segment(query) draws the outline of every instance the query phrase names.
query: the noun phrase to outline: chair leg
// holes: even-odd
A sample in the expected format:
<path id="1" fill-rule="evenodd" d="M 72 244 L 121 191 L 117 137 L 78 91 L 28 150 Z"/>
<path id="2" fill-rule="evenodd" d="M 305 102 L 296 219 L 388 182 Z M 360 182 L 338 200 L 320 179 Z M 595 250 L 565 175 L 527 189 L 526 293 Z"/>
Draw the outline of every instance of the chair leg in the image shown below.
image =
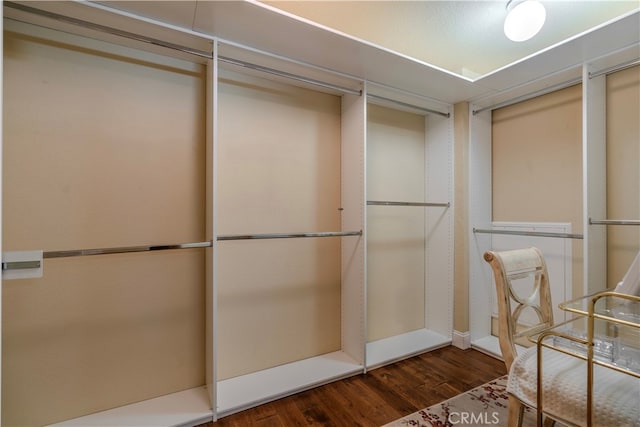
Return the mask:
<path id="1" fill-rule="evenodd" d="M 523 419 L 524 411 L 524 405 L 516 398 L 513 395 L 509 395 L 508 410 L 508 420 L 507 427 L 521 427 Z"/>
<path id="2" fill-rule="evenodd" d="M 544 427 L 552 427 L 555 425 L 556 421 L 548 417 L 546 417 L 544 421 Z"/>

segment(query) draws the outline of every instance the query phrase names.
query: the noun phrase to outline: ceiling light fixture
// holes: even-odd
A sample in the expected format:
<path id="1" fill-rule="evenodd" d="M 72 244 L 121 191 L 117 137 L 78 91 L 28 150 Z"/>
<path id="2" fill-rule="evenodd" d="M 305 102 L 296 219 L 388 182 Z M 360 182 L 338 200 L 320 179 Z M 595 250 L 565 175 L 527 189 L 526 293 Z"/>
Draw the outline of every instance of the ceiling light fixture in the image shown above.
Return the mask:
<path id="1" fill-rule="evenodd" d="M 518 42 L 525 41 L 531 38 L 538 33 L 544 24 L 546 17 L 546 12 L 544 7 L 538 0 L 509 0 L 506 6 L 508 13 L 504 23 L 504 33 L 510 40 Z"/>

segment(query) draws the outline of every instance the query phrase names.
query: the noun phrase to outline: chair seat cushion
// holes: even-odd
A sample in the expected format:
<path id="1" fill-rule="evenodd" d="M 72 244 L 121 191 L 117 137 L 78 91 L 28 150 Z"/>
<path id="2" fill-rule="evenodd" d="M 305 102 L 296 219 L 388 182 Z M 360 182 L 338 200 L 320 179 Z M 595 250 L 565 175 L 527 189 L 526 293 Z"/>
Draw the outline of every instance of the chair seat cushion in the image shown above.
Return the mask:
<path id="1" fill-rule="evenodd" d="M 587 364 L 584 360 L 547 348 L 543 348 L 543 407 L 545 412 L 553 418 L 561 422 L 578 425 L 586 425 Z M 631 426 L 636 427 L 640 426 L 640 379 L 605 367 L 594 365 L 594 393 L 593 404 L 596 426 Z M 522 353 L 514 360 L 509 373 L 507 391 L 529 406 L 535 408 L 537 400 L 537 347 L 533 346 Z"/>

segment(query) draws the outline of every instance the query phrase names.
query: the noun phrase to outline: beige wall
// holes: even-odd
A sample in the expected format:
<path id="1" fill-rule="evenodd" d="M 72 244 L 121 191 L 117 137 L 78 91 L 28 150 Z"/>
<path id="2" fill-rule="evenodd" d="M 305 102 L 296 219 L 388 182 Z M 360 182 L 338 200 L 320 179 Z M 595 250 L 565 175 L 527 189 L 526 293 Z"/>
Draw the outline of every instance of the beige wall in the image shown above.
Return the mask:
<path id="1" fill-rule="evenodd" d="M 573 233 L 583 233 L 582 204 L 582 103 L 581 84 L 493 111 L 492 140 L 492 205 L 494 221 L 549 222 L 571 222 Z M 573 265 L 572 272 L 574 295 L 582 295 L 582 240 L 573 239 L 572 243 Z"/>
<path id="2" fill-rule="evenodd" d="M 607 217 L 611 219 L 625 219 L 636 220 L 640 218 L 640 66 L 607 75 Z M 640 248 L 640 226 L 607 226 L 607 265 L 607 287 L 613 287 L 621 280 Z"/>
<path id="3" fill-rule="evenodd" d="M 378 206 L 367 206 L 367 340 L 372 341 L 407 332 L 425 327 L 425 209 L 417 207 Z M 390 201 L 425 201 L 425 117 L 368 103 L 367 115 L 367 200 Z"/>
<path id="4" fill-rule="evenodd" d="M 219 93 L 220 119 L 218 156 L 217 217 L 219 234 L 277 233 L 340 230 L 340 195 L 341 99 L 335 96 L 226 72 L 220 83 Z M 340 350 L 341 274 L 340 238 L 322 238 L 219 242 L 218 247 L 218 379 L 223 379 L 334 351 Z"/>
<path id="5" fill-rule="evenodd" d="M 204 75 L 201 67 L 146 55 L 131 60 L 127 51 L 93 42 L 95 48 L 75 45 L 76 38 L 58 34 L 59 42 L 4 32 L 4 57 L 3 250 L 60 250 L 199 241 L 204 239 Z M 45 260 L 43 279 L 11 280 L 3 281 L 2 358 L 2 426 L 40 425 L 204 384 L 204 250 L 148 253 Z"/>
<path id="6" fill-rule="evenodd" d="M 573 224 L 574 232 L 582 232 L 582 193 L 581 86 L 577 85 L 566 89 L 493 111 L 492 150 L 493 221 L 567 221 Z"/>
<path id="7" fill-rule="evenodd" d="M 467 202 L 469 198 L 468 180 L 469 160 L 469 105 L 466 101 L 454 105 L 454 204 L 455 208 L 454 239 L 454 330 L 460 332 L 469 331 L 469 264 L 468 255 L 469 251 L 468 226 L 468 217 L 469 207 Z"/>

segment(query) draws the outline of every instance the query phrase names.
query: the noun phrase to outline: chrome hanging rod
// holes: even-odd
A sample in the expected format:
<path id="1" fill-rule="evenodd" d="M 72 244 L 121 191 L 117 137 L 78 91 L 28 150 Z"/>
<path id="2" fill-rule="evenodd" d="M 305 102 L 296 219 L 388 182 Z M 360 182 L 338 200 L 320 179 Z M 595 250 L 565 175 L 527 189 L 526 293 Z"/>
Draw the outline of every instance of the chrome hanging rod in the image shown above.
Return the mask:
<path id="1" fill-rule="evenodd" d="M 213 53 L 180 45 L 138 34 L 133 33 L 75 18 L 47 11 L 42 10 L 21 4 L 5 1 L 4 6 L 14 9 L 33 14 L 65 23 L 80 26 L 89 29 L 154 45 L 179 51 L 200 57 L 211 59 L 213 58 Z"/>
<path id="2" fill-rule="evenodd" d="M 196 242 L 176 244 L 158 245 L 147 245 L 122 247 L 100 248 L 54 251 L 47 251 L 43 252 L 43 259 L 74 257 L 117 254 L 185 249 L 204 248 L 212 247 L 212 241 L 203 241 L 201 242 Z M 352 231 L 348 232 L 326 232 L 292 233 L 288 234 L 282 233 L 258 234 L 236 235 L 218 235 L 216 241 L 235 240 L 264 239 L 298 238 L 307 237 L 330 237 L 353 236 L 361 236 L 363 231 Z M 6 265 L 10 263 L 3 263 L 3 269 L 9 269 Z M 28 268 L 24 266 L 19 268 Z"/>
<path id="3" fill-rule="evenodd" d="M 451 207 L 449 202 L 438 203 L 428 202 L 406 202 L 384 201 L 367 201 L 367 205 L 388 206 L 411 206 L 434 207 Z"/>
<path id="4" fill-rule="evenodd" d="M 376 95 L 371 94 L 367 94 L 367 97 L 373 99 L 381 101 L 393 103 L 399 105 L 420 111 L 431 114 L 439 115 L 445 117 L 450 117 L 450 113 L 446 113 L 436 110 L 426 108 L 403 102 L 388 98 Z"/>
<path id="5" fill-rule="evenodd" d="M 514 235 L 540 237 L 564 238 L 577 239 L 582 239 L 585 237 L 581 234 L 560 233 L 552 232 L 543 232 L 527 231 L 507 230 L 485 229 L 481 229 L 473 228 L 473 233 L 493 234 Z"/>
<path id="6" fill-rule="evenodd" d="M 475 115 L 481 112 L 488 110 L 492 110 L 518 103 L 524 101 L 549 93 L 575 85 L 581 83 L 583 77 L 579 77 L 547 87 L 531 93 L 507 100 L 499 103 L 473 110 L 472 114 Z"/>
<path id="7" fill-rule="evenodd" d="M 49 251 L 43 252 L 43 258 L 59 258 L 68 257 L 87 256 L 111 254 L 117 254 L 154 251 L 182 249 L 203 248 L 212 247 L 212 241 L 205 241 L 203 242 L 198 242 L 178 244 L 161 245 L 139 246 L 118 247 L 90 249 L 56 251 Z"/>
<path id="8" fill-rule="evenodd" d="M 589 224 L 592 225 L 640 225 L 640 220 L 593 220 L 589 217 Z"/>
<path id="9" fill-rule="evenodd" d="M 257 234 L 235 235 L 219 235 L 215 238 L 218 241 L 243 240 L 266 239 L 302 238 L 325 237 L 362 236 L 362 230 L 359 231 L 337 232 L 319 232 L 297 233 L 277 233 Z"/>
<path id="10" fill-rule="evenodd" d="M 603 75 L 607 75 L 615 72 L 624 70 L 635 66 L 640 64 L 640 59 L 636 59 L 614 66 L 599 71 L 593 72 L 589 72 L 589 79 L 594 78 Z"/>
<path id="11" fill-rule="evenodd" d="M 336 85 L 305 77 L 290 73 L 267 67 L 223 56 L 218 56 L 219 61 L 246 68 L 290 79 L 295 80 L 314 85 L 338 91 L 343 93 L 347 93 L 360 96 L 362 95 L 362 91 L 348 88 Z"/>

